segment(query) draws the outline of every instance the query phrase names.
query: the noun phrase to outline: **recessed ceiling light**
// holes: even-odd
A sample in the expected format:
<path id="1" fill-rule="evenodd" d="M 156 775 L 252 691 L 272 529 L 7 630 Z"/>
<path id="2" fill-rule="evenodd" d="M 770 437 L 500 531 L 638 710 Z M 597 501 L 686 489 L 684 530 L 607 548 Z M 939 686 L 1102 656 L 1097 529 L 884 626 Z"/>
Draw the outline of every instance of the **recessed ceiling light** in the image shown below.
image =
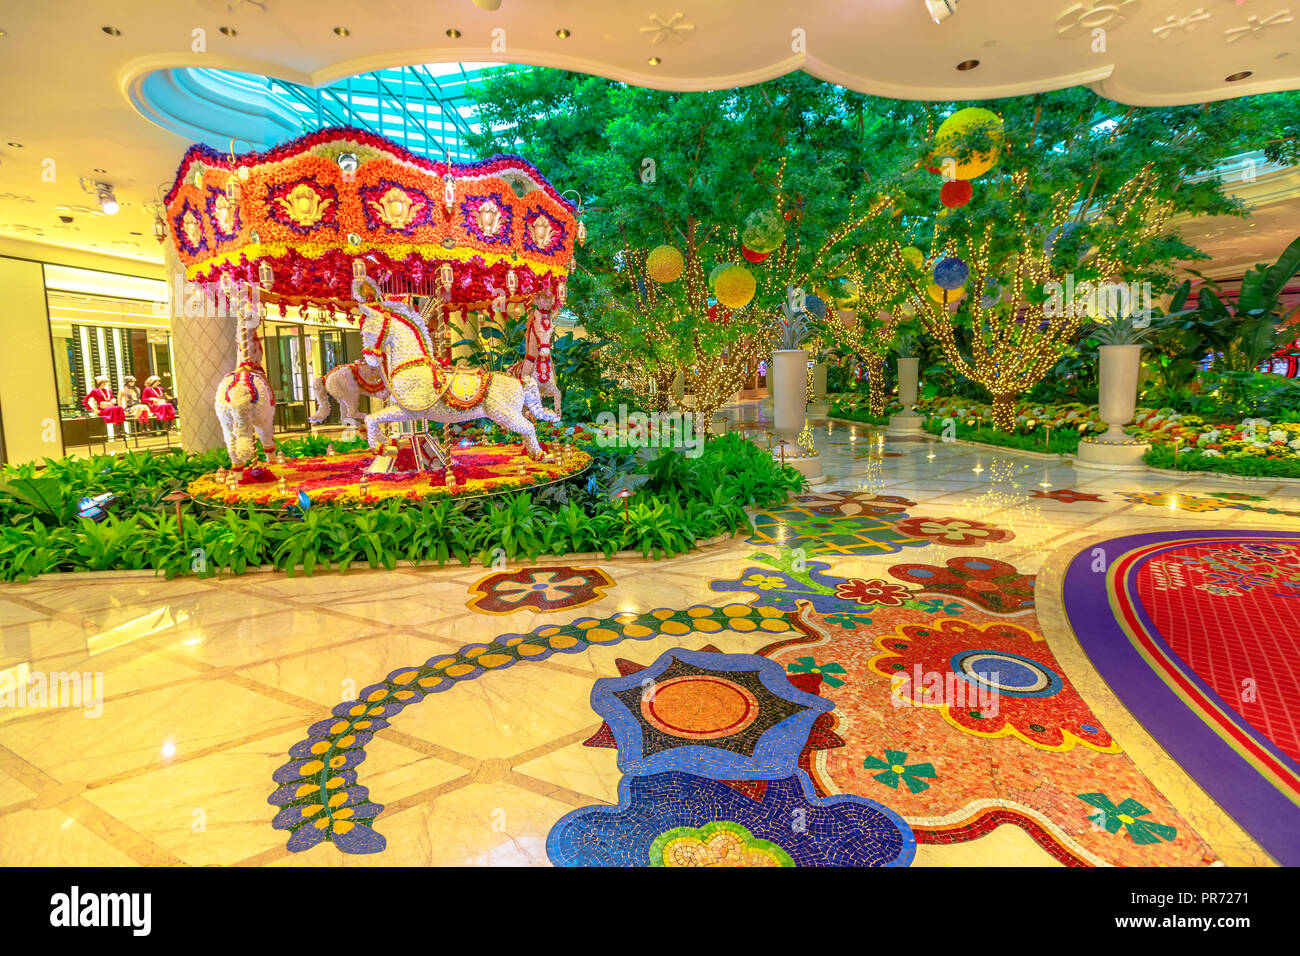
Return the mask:
<path id="1" fill-rule="evenodd" d="M 652 56 L 648 61 L 649 65 L 653 66 L 657 66 L 662 62 L 660 57 L 656 56 Z"/>
<path id="2" fill-rule="evenodd" d="M 1253 75 L 1253 71 L 1248 70 L 1237 72 L 1225 77 L 1225 82 L 1236 82 L 1247 78 Z"/>
<path id="3" fill-rule="evenodd" d="M 235 28 L 227 26 L 223 26 L 218 29 L 220 33 L 228 37 L 233 37 L 237 36 L 237 31 Z"/>
<path id="4" fill-rule="evenodd" d="M 462 35 L 460 31 L 454 28 L 452 28 L 445 31 L 446 37 L 453 39 L 459 39 Z"/>
<path id="5" fill-rule="evenodd" d="M 556 31 L 556 36 L 561 39 L 565 39 L 569 37 L 571 33 L 568 29 L 562 28 Z"/>
<path id="6" fill-rule="evenodd" d="M 7 31 L 0 29 L 0 38 L 3 38 L 7 36 Z"/>
<path id="7" fill-rule="evenodd" d="M 338 26 L 333 28 L 333 32 L 340 37 L 346 37 L 350 35 L 350 31 L 347 27 Z"/>
<path id="8" fill-rule="evenodd" d="M 6 144 L 12 148 L 23 148 L 23 144 L 15 141 L 11 141 Z"/>
<path id="9" fill-rule="evenodd" d="M 100 168 L 95 168 L 93 171 L 98 174 L 104 174 L 107 172 L 106 169 Z"/>
<path id="10" fill-rule="evenodd" d="M 102 32 L 109 36 L 116 37 L 121 35 L 121 31 L 117 28 L 110 26 L 105 26 L 101 28 Z"/>
<path id="11" fill-rule="evenodd" d="M 977 59 L 969 59 L 957 64 L 956 69 L 963 72 L 972 70 L 980 65 L 980 61 Z"/>

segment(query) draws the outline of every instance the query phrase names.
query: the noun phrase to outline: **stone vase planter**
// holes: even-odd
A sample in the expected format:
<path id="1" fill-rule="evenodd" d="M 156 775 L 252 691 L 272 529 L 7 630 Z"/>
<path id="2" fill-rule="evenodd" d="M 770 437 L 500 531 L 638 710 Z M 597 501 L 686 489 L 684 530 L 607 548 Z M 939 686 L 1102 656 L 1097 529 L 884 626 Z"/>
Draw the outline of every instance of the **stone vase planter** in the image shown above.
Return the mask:
<path id="1" fill-rule="evenodd" d="M 1099 402 L 1099 415 L 1108 426 L 1107 431 L 1095 439 L 1098 443 L 1109 444 L 1128 443 L 1131 439 L 1123 429 L 1132 419 L 1136 411 L 1138 379 L 1142 346 L 1137 344 L 1127 345 L 1100 345 Z"/>
<path id="2" fill-rule="evenodd" d="M 895 435 L 907 435 L 922 432 L 922 419 L 913 409 L 918 397 L 919 358 L 898 358 L 897 368 L 899 399 L 903 410 L 898 414 L 890 417 L 886 434 Z"/>
<path id="3" fill-rule="evenodd" d="M 897 358 L 897 368 L 899 399 L 903 410 L 902 415 L 914 415 L 913 408 L 918 398 L 919 358 Z"/>
<path id="4" fill-rule="evenodd" d="M 1106 432 L 1092 439 L 1080 442 L 1078 456 L 1079 463 L 1112 468 L 1141 468 L 1143 455 L 1150 448 L 1149 444 L 1137 442 L 1124 431 L 1124 426 L 1131 421 L 1136 411 L 1138 383 L 1142 345 L 1104 345 L 1099 348 L 1099 415 L 1108 427 Z"/>
<path id="5" fill-rule="evenodd" d="M 808 351 L 803 349 L 777 350 L 772 353 L 770 372 L 770 380 L 773 404 L 774 429 L 780 436 L 794 438 L 803 430 L 806 417 L 806 399 Z"/>

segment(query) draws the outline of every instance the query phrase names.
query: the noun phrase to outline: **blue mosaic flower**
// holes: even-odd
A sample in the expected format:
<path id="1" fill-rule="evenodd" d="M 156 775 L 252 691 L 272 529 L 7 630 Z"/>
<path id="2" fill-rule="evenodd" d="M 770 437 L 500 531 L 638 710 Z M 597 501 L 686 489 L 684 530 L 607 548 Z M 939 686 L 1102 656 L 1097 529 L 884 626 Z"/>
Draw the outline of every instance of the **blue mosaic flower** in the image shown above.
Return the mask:
<path id="1" fill-rule="evenodd" d="M 721 820 L 742 826 L 754 837 L 780 848 L 799 866 L 909 866 L 915 854 L 916 842 L 905 821 L 891 810 L 863 797 L 844 795 L 823 798 L 816 796 L 810 777 L 803 771 L 769 782 L 757 799 L 719 781 L 679 772 L 624 777 L 620 783 L 618 806 L 583 807 L 562 817 L 547 835 L 547 854 L 556 866 L 650 866 L 654 848 L 665 865 L 673 865 L 672 853 L 664 853 L 661 837 L 675 830 L 700 828 Z"/>
<path id="2" fill-rule="evenodd" d="M 666 651 L 650 666 L 624 677 L 600 679 L 593 685 L 592 708 L 606 720 L 617 744 L 619 769 L 625 774 L 644 775 L 676 770 L 719 780 L 760 780 L 788 778 L 797 770 L 799 754 L 818 715 L 834 708 L 832 702 L 798 689 L 789 681 L 780 663 L 755 655 L 700 652 L 677 648 Z"/>

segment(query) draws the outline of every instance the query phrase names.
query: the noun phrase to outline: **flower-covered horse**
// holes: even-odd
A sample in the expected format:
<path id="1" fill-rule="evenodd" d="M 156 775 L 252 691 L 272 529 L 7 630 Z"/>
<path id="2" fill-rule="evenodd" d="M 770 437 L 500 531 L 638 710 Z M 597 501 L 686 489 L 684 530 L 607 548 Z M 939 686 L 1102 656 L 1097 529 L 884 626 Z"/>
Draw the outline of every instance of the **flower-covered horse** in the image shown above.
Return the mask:
<path id="1" fill-rule="evenodd" d="M 315 377 L 312 382 L 313 397 L 317 408 L 308 420 L 319 425 L 331 412 L 331 396 L 340 403 L 340 420 L 358 426 L 360 422 L 360 399 L 363 394 L 381 402 L 387 401 L 389 393 L 377 370 L 364 361 L 358 360 L 334 368 L 322 376 Z"/>
<path id="2" fill-rule="evenodd" d="M 558 302 L 548 283 L 534 298 L 534 308 L 529 311 L 525 334 L 525 357 L 509 368 L 509 373 L 518 378 L 535 380 L 540 396 L 550 396 L 557 416 L 561 411 L 562 395 L 558 387 L 551 355 L 554 315 L 558 308 Z"/>
<path id="3" fill-rule="evenodd" d="M 525 408 L 536 418 L 555 423 L 560 417 L 542 406 L 534 380 L 516 378 L 506 373 L 441 368 L 423 322 L 415 311 L 403 304 L 381 300 L 378 288 L 370 279 L 354 279 L 353 298 L 359 303 L 363 316 L 361 327 L 364 361 L 377 368 L 390 393 L 388 407 L 365 417 L 369 447 L 381 453 L 384 443 L 382 425 L 396 422 L 426 420 L 447 424 L 487 418 L 520 436 L 531 458 L 543 457 L 532 422 L 525 415 Z"/>
<path id="4" fill-rule="evenodd" d="M 260 321 L 252 311 L 256 306 L 250 304 L 241 309 L 238 330 L 238 363 L 235 370 L 223 378 L 218 386 L 214 402 L 215 411 L 223 432 L 234 472 L 238 475 L 245 465 L 256 460 L 255 438 L 260 440 L 269 459 L 276 449 L 273 434 L 275 397 L 262 363 L 263 349 L 256 331 Z"/>

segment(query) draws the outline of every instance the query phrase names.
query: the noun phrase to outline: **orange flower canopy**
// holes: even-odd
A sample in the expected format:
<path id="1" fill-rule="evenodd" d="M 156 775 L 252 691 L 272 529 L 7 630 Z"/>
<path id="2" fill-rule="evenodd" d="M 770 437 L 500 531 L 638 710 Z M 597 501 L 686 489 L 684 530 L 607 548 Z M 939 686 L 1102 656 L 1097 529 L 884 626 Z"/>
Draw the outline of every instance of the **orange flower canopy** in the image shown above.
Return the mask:
<path id="1" fill-rule="evenodd" d="M 190 148 L 164 201 L 167 230 L 190 281 L 219 284 L 227 277 L 237 283 L 260 283 L 262 298 L 294 305 L 349 306 L 357 260 L 387 294 L 441 295 L 456 308 L 485 309 L 504 292 L 509 301 L 526 301 L 543 287 L 567 276 L 580 226 L 575 210 L 531 164 L 513 155 L 465 164 L 434 163 L 383 138 L 358 130 L 334 127 L 300 138 L 264 154 L 224 155 L 203 145 Z"/>

